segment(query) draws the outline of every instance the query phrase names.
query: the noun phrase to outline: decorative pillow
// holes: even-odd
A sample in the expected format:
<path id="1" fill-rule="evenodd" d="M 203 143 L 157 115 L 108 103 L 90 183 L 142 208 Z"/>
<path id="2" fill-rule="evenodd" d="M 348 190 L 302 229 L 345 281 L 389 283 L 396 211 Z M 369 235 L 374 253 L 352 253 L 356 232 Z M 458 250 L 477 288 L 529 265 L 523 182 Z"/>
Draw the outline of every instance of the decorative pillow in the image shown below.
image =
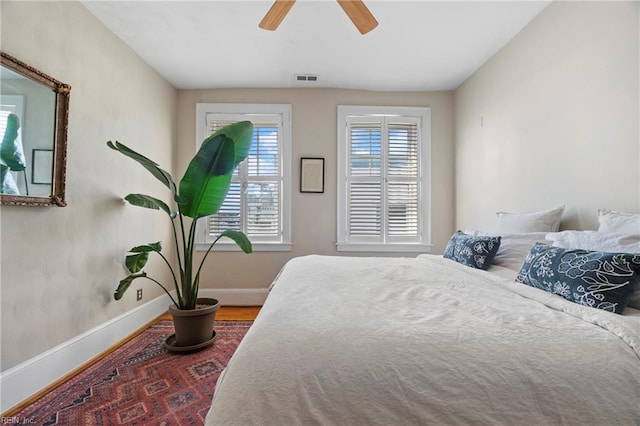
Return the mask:
<path id="1" fill-rule="evenodd" d="M 601 251 L 640 254 L 640 234 L 628 234 L 612 233 L 596 231 L 581 231 L 569 230 L 556 233 L 550 233 L 546 235 L 546 240 L 551 241 L 554 247 Z"/>
<path id="2" fill-rule="evenodd" d="M 517 276 L 516 281 L 559 295 L 570 301 L 583 305 L 617 313 L 622 313 L 640 282 L 640 255 L 621 253 L 610 253 L 594 251 L 567 249 L 549 246 L 541 243 L 537 243 L 532 248 Z"/>
<path id="3" fill-rule="evenodd" d="M 455 261 L 464 265 L 479 269 L 488 269 L 492 262 L 499 248 L 501 236 L 474 236 L 468 235 L 458 230 L 450 239 L 444 253 L 444 257 Z"/>
<path id="4" fill-rule="evenodd" d="M 497 212 L 497 233 L 519 233 L 542 232 L 555 232 L 559 230 L 561 218 L 564 211 L 565 206 L 561 206 L 554 209 L 537 212 L 519 214 L 517 213 Z"/>
<path id="5" fill-rule="evenodd" d="M 599 227 L 598 231 L 603 232 L 635 234 L 640 234 L 640 213 L 635 214 L 633 213 L 628 213 L 613 211 L 605 209 L 600 209 L 598 212 Z"/>

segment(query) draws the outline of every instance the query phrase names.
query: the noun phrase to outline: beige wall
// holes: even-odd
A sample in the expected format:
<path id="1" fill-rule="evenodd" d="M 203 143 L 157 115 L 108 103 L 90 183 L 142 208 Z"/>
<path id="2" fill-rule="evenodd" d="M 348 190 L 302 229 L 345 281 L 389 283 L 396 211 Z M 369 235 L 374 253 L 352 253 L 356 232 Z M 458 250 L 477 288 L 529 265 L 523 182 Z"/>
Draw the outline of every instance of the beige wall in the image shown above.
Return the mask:
<path id="1" fill-rule="evenodd" d="M 432 240 L 435 252 L 441 253 L 453 231 L 454 202 L 453 167 L 453 92 L 410 93 L 402 92 L 374 92 L 349 90 L 300 88 L 296 89 L 264 89 L 180 91 L 178 99 L 178 132 L 177 171 L 183 172 L 194 153 L 195 145 L 195 105 L 200 102 L 235 103 L 279 103 L 292 105 L 292 164 L 293 168 L 292 221 L 293 251 L 281 253 L 254 253 L 250 255 L 239 253 L 216 253 L 208 259 L 203 273 L 202 286 L 206 288 L 248 288 L 268 286 L 286 261 L 293 257 L 312 253 L 338 255 L 335 248 L 336 232 L 337 105 L 431 106 L 432 122 L 432 178 L 434 183 L 432 189 Z M 325 158 L 325 192 L 321 194 L 308 194 L 298 192 L 299 172 L 299 159 L 304 156 L 317 156 Z"/>
<path id="2" fill-rule="evenodd" d="M 567 205 L 563 227 L 571 229 L 597 229 L 597 208 L 605 208 L 637 212 L 640 208 L 639 61 L 639 2 L 553 2 L 504 48 L 467 80 L 455 93 L 456 145 L 456 226 L 491 230 L 495 227 L 495 211 L 529 211 Z"/>
<path id="3" fill-rule="evenodd" d="M 70 105 L 68 140 L 67 207 L 0 207 L 1 223 L 1 367 L 3 371 L 99 325 L 136 306 L 135 294 L 126 295 L 126 300 L 115 302 L 112 297 L 116 284 L 125 275 L 121 265 L 125 251 L 135 244 L 169 238 L 168 222 L 162 214 L 127 206 L 120 199 L 129 192 L 149 192 L 163 195 L 163 187 L 134 162 L 107 148 L 105 144 L 108 139 L 117 139 L 147 154 L 170 169 L 173 163 L 173 142 L 175 138 L 175 109 L 177 92 L 77 2 L 21 2 L 1 1 L 1 50 L 72 86 Z M 145 283 L 145 301 L 161 293 Z M 158 262 L 152 268 L 162 280 L 167 277 Z"/>

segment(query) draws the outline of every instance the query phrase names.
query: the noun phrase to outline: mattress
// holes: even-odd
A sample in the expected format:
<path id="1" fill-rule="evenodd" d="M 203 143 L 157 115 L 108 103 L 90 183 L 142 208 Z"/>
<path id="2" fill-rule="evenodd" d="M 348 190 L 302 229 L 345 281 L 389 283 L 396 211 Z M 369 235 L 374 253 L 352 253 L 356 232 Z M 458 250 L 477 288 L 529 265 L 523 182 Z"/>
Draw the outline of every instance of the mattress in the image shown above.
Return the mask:
<path id="1" fill-rule="evenodd" d="M 628 307 L 622 316 L 572 303 L 560 297 L 513 281 L 516 272 L 495 266 L 488 271 L 473 269 L 435 255 L 423 255 L 413 258 L 338 257 L 313 255 L 293 259 L 286 264 L 274 284 L 262 310 L 221 376 L 206 421 L 207 425 L 405 425 L 444 424 L 451 425 L 576 424 L 640 425 L 640 311 Z"/>

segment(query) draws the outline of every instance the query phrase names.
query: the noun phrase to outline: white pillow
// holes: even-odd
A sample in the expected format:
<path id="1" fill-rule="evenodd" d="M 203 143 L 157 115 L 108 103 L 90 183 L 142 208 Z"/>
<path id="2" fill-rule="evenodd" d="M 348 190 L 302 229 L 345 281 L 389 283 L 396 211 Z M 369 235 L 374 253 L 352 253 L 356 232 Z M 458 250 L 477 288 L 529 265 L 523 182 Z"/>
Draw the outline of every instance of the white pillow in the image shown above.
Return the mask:
<path id="1" fill-rule="evenodd" d="M 565 207 L 561 206 L 554 209 L 529 213 L 517 213 L 497 212 L 497 226 L 496 230 L 497 234 L 510 233 L 553 232 L 558 232 L 562 215 Z"/>
<path id="2" fill-rule="evenodd" d="M 531 249 L 537 242 L 541 242 L 545 243 L 546 232 L 516 233 L 505 233 L 501 234 L 491 233 L 475 230 L 463 230 L 464 233 L 470 235 L 501 236 L 501 243 L 498 251 L 493 260 L 493 264 L 497 265 L 519 272 L 526 257 Z"/>
<path id="3" fill-rule="evenodd" d="M 596 231 L 564 231 L 560 232 L 547 234 L 546 240 L 551 241 L 553 246 L 563 248 L 619 253 L 625 253 L 640 254 L 640 234 L 630 234 L 612 233 Z"/>
<path id="4" fill-rule="evenodd" d="M 603 232 L 634 234 L 640 234 L 640 213 L 637 214 L 620 212 L 604 209 L 599 209 L 598 214 L 599 226 L 598 231 Z"/>

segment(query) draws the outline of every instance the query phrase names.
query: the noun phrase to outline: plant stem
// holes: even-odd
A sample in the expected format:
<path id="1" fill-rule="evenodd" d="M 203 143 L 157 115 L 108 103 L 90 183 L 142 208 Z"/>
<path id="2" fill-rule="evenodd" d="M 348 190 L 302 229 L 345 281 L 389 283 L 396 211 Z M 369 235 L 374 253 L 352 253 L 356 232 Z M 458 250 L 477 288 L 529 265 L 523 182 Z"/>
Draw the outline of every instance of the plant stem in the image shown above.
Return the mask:
<path id="1" fill-rule="evenodd" d="M 160 255 L 160 256 L 168 266 L 173 278 L 175 284 L 176 283 L 177 283 L 176 277 L 173 269 L 170 264 L 170 263 L 166 257 L 159 251 L 155 251 L 156 253 Z M 178 297 L 180 301 L 180 295 L 178 292 Z"/>
<path id="2" fill-rule="evenodd" d="M 193 305 L 189 309 L 195 308 L 196 301 L 199 288 L 199 280 L 194 280 L 192 268 L 193 262 L 193 253 L 195 242 L 195 237 L 198 217 L 196 216 L 192 221 L 189 232 L 188 241 L 188 250 L 190 254 L 189 267 L 189 275 L 191 287 L 190 290 L 191 290 L 190 297 L 187 301 L 187 305 Z"/>
<path id="3" fill-rule="evenodd" d="M 182 261 L 181 256 L 180 249 L 178 241 L 176 226 L 174 221 L 172 218 L 171 222 L 173 230 L 173 233 L 175 244 L 177 255 L 177 259 L 181 280 L 183 279 L 184 273 L 182 265 Z M 177 278 L 174 273 L 172 268 L 170 267 L 173 276 L 174 282 L 174 286 L 177 290 L 178 286 Z M 182 298 L 180 292 L 177 292 L 178 298 L 182 305 Z"/>
<path id="4" fill-rule="evenodd" d="M 204 255 L 201 261 L 198 269 L 196 275 L 196 277 L 199 281 L 199 278 L 200 272 L 202 268 L 207 257 L 219 239 L 223 237 L 220 234 L 210 245 L 208 249 Z"/>
<path id="5" fill-rule="evenodd" d="M 148 276 L 143 277 L 146 278 L 150 280 L 155 283 L 162 288 L 176 306 L 179 307 L 175 300 L 167 290 L 161 283 L 154 279 Z"/>
<path id="6" fill-rule="evenodd" d="M 181 272 L 181 282 L 179 288 L 177 285 L 176 287 L 181 303 L 180 308 L 184 308 L 184 301 L 183 297 L 185 294 L 187 288 L 186 283 L 190 282 L 190 269 L 191 261 L 185 238 L 184 218 L 180 206 L 178 206 L 178 212 L 180 220 L 181 237 L 182 241 L 182 247 L 184 259 L 184 264 L 180 266 Z"/>

